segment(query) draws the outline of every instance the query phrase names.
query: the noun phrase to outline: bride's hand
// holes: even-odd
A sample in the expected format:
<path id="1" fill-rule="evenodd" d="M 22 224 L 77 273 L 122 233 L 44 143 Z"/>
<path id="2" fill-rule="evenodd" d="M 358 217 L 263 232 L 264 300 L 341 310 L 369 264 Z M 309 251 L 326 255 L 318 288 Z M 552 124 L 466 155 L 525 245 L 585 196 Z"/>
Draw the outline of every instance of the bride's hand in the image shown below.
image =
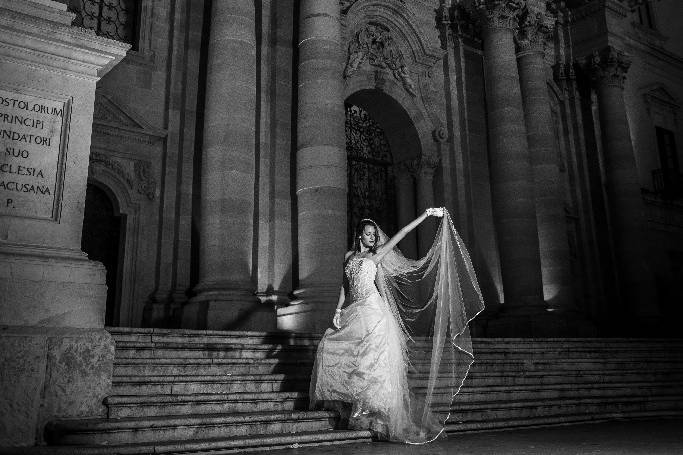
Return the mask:
<path id="1" fill-rule="evenodd" d="M 426 214 L 429 216 L 433 216 L 438 217 L 440 218 L 444 216 L 444 209 L 443 207 L 439 207 L 437 208 L 430 208 L 426 209 Z"/>
<path id="2" fill-rule="evenodd" d="M 335 328 L 337 329 L 341 328 L 341 311 L 342 310 L 338 309 L 336 311 L 335 309 L 335 314 L 332 321 Z"/>

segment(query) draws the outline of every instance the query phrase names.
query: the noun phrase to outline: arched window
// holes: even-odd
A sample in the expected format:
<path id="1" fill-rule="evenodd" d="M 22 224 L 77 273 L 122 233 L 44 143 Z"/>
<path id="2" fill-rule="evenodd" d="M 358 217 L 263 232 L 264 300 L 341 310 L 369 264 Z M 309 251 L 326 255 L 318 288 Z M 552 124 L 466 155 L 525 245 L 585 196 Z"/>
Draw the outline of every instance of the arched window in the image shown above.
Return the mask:
<path id="1" fill-rule="evenodd" d="M 380 126 L 372 119 L 368 113 L 359 106 L 347 104 L 345 125 L 346 139 L 348 186 L 348 235 L 349 245 L 353 244 L 353 233 L 359 221 L 364 218 L 372 218 L 390 235 L 394 233 L 396 228 L 395 209 L 395 197 L 393 163 L 390 147 L 384 132 Z"/>
<path id="2" fill-rule="evenodd" d="M 138 29 L 139 6 L 140 0 L 68 0 L 69 10 L 77 14 L 73 24 L 74 25 L 94 30 L 100 36 L 131 44 L 133 50 L 137 50 L 139 27 Z"/>

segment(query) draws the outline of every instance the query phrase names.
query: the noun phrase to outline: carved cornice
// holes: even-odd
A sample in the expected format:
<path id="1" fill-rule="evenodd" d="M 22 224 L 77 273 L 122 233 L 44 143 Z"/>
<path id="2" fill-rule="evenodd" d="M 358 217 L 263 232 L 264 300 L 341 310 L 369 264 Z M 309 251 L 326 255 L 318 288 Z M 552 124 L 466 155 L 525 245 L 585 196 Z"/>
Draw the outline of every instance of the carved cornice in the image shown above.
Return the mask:
<path id="1" fill-rule="evenodd" d="M 390 72 L 396 80 L 400 82 L 408 93 L 413 96 L 417 96 L 415 84 L 411 76 L 402 53 L 388 28 L 378 23 L 368 23 L 363 26 L 355 34 L 348 46 L 348 54 L 347 61 L 344 71 L 344 77 L 349 78 L 366 62 L 373 67 Z"/>
<path id="2" fill-rule="evenodd" d="M 623 52 L 612 46 L 608 46 L 602 49 L 594 51 L 592 55 L 587 58 L 585 64 L 593 82 L 600 85 L 605 84 L 612 86 L 619 87 L 623 89 L 627 73 L 631 64 L 631 59 Z"/>
<path id="3" fill-rule="evenodd" d="M 556 17 L 547 11 L 535 11 L 527 9 L 522 16 L 519 27 L 516 32 L 515 37 L 518 49 L 518 56 L 532 52 L 544 53 L 546 41 L 552 38 L 556 24 Z"/>
<path id="4" fill-rule="evenodd" d="M 493 29 L 508 29 L 513 30 L 517 29 L 519 16 L 522 12 L 526 4 L 525 0 L 475 0 L 474 4 L 484 28 Z"/>

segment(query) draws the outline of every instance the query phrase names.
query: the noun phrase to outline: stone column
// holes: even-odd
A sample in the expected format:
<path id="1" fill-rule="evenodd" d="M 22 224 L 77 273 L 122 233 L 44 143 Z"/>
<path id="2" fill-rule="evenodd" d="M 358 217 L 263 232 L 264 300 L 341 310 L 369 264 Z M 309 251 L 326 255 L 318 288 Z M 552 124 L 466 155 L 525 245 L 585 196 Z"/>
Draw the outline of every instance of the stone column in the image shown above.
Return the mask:
<path id="1" fill-rule="evenodd" d="M 290 306 L 278 310 L 278 326 L 283 329 L 313 331 L 320 331 L 329 326 L 342 282 L 342 264 L 346 249 L 347 183 L 344 121 L 343 67 L 339 0 L 302 0 L 300 4 L 299 35 L 297 146 L 297 160 L 298 262 L 299 287 L 295 292 L 296 298 Z"/>
<path id="2" fill-rule="evenodd" d="M 530 157 L 533 169 L 536 207 L 544 293 L 545 299 L 551 309 L 568 309 L 574 307 L 574 303 L 571 280 L 570 257 L 564 201 L 558 164 L 553 120 L 548 97 L 547 75 L 545 59 L 545 43 L 547 38 L 551 37 L 555 24 L 555 18 L 544 11 L 529 10 L 518 31 L 517 36 L 518 53 L 517 54 Z"/>
<path id="3" fill-rule="evenodd" d="M 88 260 L 80 248 L 91 141 L 96 82 L 124 57 L 129 45 L 96 36 L 93 31 L 70 26 L 75 15 L 66 11 L 66 4 L 46 0 L 34 1 L 0 0 L 0 113 L 5 119 L 0 125 L 0 145 L 3 151 L 0 163 L 0 352 L 0 448 L 40 444 L 46 422 L 54 419 L 104 417 L 107 411 L 102 402 L 111 391 L 114 342 L 104 327 L 106 299 L 105 270 L 102 264 Z"/>
<path id="4" fill-rule="evenodd" d="M 189 328 L 224 329 L 260 329 L 260 319 L 269 317 L 256 299 L 251 275 L 253 247 L 254 185 L 255 166 L 256 52 L 256 31 L 254 2 L 249 0 L 214 1 L 212 6 L 207 67 L 207 78 L 201 177 L 201 204 L 199 284 L 195 288 L 197 295 L 183 309 L 183 326 Z"/>
<path id="5" fill-rule="evenodd" d="M 515 49 L 514 33 L 523 1 L 510 1 L 490 0 L 481 3 L 479 7 L 483 24 L 483 38 L 486 81 L 492 199 L 501 265 L 501 272 L 504 290 L 505 307 L 531 307 L 544 308 L 538 235 L 535 207 L 533 174 L 529 154 Z"/>
<path id="6" fill-rule="evenodd" d="M 631 64 L 630 59 L 622 52 L 611 45 L 593 53 L 587 62 L 597 94 L 601 133 L 604 153 L 605 184 L 612 237 L 614 241 L 614 254 L 617 266 L 617 291 L 630 309 L 632 315 L 656 317 L 657 312 L 653 298 L 655 294 L 651 272 L 647 267 L 646 260 L 644 229 L 644 208 L 623 95 L 626 74 Z"/>
<path id="7" fill-rule="evenodd" d="M 413 177 L 410 172 L 409 166 L 403 162 L 396 165 L 395 182 L 396 205 L 398 229 L 402 228 L 414 220 L 417 216 L 415 205 L 415 183 Z M 413 259 L 417 258 L 417 245 L 415 233 L 411 232 L 399 244 L 399 248 L 404 255 Z"/>
<path id="8" fill-rule="evenodd" d="M 428 154 L 414 160 L 412 165 L 416 183 L 417 214 L 421 214 L 426 209 L 434 206 L 434 175 L 439 162 L 439 156 Z M 418 257 L 424 256 L 429 250 L 434 240 L 436 224 L 433 218 L 429 218 L 419 225 L 417 230 L 418 240 Z"/>

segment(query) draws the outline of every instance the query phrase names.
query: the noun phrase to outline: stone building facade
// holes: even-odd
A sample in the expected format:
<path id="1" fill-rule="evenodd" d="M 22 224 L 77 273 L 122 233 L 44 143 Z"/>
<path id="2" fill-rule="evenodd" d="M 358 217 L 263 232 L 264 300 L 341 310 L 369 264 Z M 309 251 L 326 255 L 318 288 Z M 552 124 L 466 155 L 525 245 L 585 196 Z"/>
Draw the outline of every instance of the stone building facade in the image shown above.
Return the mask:
<path id="1" fill-rule="evenodd" d="M 349 228 L 362 216 L 376 216 L 389 231 L 406 224 L 428 206 L 446 206 L 472 255 L 489 309 L 476 328 L 478 335 L 554 336 L 561 335 L 672 334 L 681 315 L 683 267 L 683 194 L 680 111 L 683 95 L 683 37 L 671 18 L 683 15 L 679 1 L 408 0 L 120 1 L 114 14 L 97 18 L 97 0 L 67 0 L 82 25 L 133 45 L 124 60 L 97 83 L 82 250 L 108 267 L 107 325 L 227 329 L 320 331 L 327 326 L 339 291 L 343 253 L 349 248 Z M 429 249 L 436 224 L 427 223 L 400 245 L 412 257 Z"/>

